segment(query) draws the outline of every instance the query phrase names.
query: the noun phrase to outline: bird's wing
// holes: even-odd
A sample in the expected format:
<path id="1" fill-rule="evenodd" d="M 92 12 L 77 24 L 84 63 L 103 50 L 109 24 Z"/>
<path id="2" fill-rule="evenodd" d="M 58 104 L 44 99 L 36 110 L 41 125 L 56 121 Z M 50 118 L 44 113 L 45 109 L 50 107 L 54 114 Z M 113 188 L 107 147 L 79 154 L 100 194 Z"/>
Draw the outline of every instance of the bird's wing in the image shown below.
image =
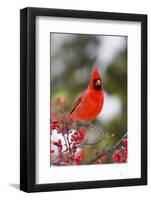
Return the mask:
<path id="1" fill-rule="evenodd" d="M 83 94 L 79 97 L 75 103 L 73 108 L 71 112 L 71 114 L 72 114 L 79 104 L 80 104 L 85 93 Z"/>

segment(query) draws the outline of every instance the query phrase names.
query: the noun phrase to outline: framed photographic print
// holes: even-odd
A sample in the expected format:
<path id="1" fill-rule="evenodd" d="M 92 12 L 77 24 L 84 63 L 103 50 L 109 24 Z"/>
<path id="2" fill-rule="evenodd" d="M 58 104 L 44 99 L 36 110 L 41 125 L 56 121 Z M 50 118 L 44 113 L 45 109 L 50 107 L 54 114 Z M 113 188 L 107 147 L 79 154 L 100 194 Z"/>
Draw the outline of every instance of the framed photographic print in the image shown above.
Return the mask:
<path id="1" fill-rule="evenodd" d="M 62 190 L 127 186 L 147 184 L 147 16 L 142 14 L 133 14 L 100 12 L 69 10 L 38 8 L 26 8 L 21 10 L 20 15 L 20 128 L 20 189 L 27 192 L 32 192 Z"/>

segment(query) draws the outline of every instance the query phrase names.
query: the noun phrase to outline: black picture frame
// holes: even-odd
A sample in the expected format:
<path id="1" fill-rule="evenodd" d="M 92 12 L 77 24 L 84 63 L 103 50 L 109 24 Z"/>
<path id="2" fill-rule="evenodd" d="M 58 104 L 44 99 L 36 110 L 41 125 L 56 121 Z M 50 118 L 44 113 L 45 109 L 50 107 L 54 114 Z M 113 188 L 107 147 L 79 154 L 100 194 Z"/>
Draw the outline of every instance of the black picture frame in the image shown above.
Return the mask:
<path id="1" fill-rule="evenodd" d="M 81 189 L 115 187 L 127 186 L 140 185 L 147 185 L 147 15 L 139 14 L 132 14 L 118 13 L 104 12 L 84 11 L 56 9 L 40 8 L 35 8 L 29 7 L 27 8 L 21 9 L 20 14 L 20 190 L 27 192 L 38 192 L 49 191 Z M 36 99 L 35 90 L 36 84 L 35 86 L 36 78 L 35 73 L 36 69 L 35 62 L 35 20 L 37 16 L 48 16 L 59 17 L 72 18 L 95 19 L 126 21 L 135 22 L 141 22 L 141 178 L 110 180 L 91 181 L 79 182 L 43 184 L 36 184 L 35 179 L 35 168 L 36 170 L 35 156 L 36 152 L 35 147 L 35 135 L 36 137 L 35 128 L 35 110 L 36 112 L 35 103 Z"/>

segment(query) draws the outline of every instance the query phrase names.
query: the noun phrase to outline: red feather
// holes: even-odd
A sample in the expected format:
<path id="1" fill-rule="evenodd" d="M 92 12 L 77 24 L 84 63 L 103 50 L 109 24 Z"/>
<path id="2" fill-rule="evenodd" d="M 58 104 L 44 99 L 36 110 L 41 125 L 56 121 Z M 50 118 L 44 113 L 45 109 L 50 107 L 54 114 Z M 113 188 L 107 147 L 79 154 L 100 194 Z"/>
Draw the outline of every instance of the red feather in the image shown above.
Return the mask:
<path id="1" fill-rule="evenodd" d="M 79 119 L 78 120 L 90 121 L 94 119 L 98 116 L 102 109 L 104 101 L 104 97 L 102 84 L 101 75 L 98 70 L 97 68 L 94 68 L 92 72 L 90 81 L 87 89 L 85 93 L 80 97 L 79 97 L 74 106 L 74 107 L 71 112 L 71 116 L 73 120 Z M 99 83 L 100 85 L 97 84 Z"/>

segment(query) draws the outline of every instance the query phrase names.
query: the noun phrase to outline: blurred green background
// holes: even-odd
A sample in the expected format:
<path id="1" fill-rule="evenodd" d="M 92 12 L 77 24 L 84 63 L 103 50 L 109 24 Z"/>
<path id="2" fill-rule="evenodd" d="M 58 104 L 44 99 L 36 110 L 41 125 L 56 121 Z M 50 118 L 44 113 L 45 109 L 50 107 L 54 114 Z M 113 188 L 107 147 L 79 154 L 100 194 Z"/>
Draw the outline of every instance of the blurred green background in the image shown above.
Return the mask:
<path id="1" fill-rule="evenodd" d="M 50 37 L 51 57 L 50 55 L 51 71 L 51 102 L 55 101 L 55 99 L 59 97 L 65 101 L 66 106 L 65 108 L 67 112 L 71 111 L 75 101 L 87 88 L 90 76 L 93 66 L 97 66 L 102 75 L 104 91 L 105 95 L 104 105 L 101 113 L 93 123 L 98 129 L 101 127 L 105 133 L 115 133 L 114 141 L 118 141 L 127 131 L 127 37 L 123 36 L 97 35 L 73 34 L 51 33 Z"/>

